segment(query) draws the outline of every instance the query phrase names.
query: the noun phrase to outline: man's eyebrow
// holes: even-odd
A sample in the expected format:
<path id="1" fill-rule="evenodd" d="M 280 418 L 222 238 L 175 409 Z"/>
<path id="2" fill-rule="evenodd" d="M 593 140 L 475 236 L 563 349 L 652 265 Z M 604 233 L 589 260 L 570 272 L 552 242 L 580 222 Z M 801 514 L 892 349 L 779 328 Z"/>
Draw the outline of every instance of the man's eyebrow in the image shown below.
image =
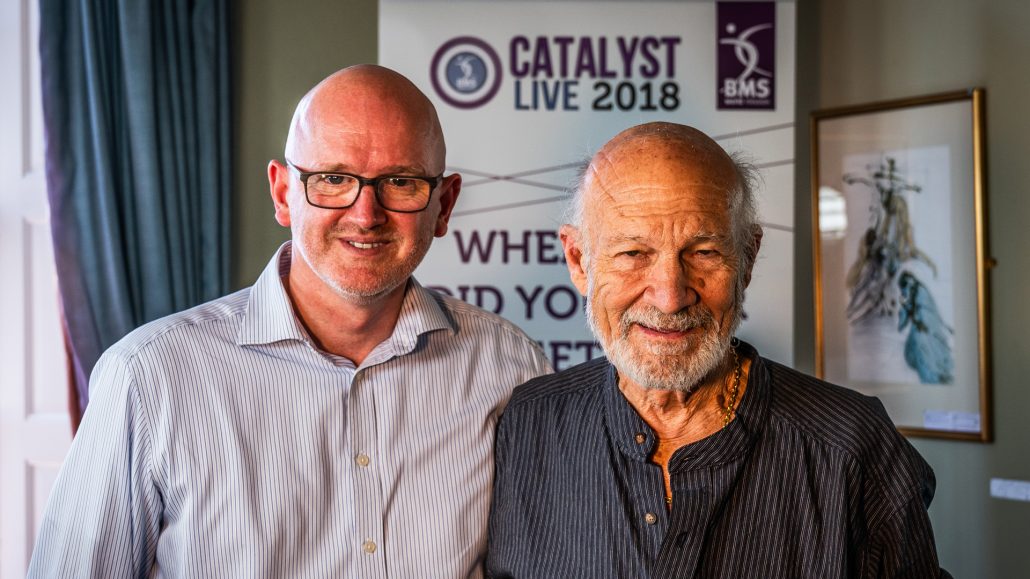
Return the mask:
<path id="1" fill-rule="evenodd" d="M 605 241 L 608 243 L 640 243 L 646 241 L 646 237 L 639 235 L 613 234 L 606 237 Z"/>
<path id="2" fill-rule="evenodd" d="M 401 175 L 422 176 L 430 174 L 420 167 L 405 165 L 391 165 L 384 168 L 375 176 L 386 175 Z M 311 170 L 315 172 L 333 172 L 353 174 L 357 175 L 353 167 L 343 163 L 337 163 Z M 367 177 L 373 177 L 373 175 L 361 175 Z"/>
<path id="3" fill-rule="evenodd" d="M 728 241 L 732 238 L 727 234 L 710 233 L 702 233 L 704 232 L 692 235 L 692 239 L 696 242 L 723 242 Z"/>
<path id="4" fill-rule="evenodd" d="M 608 242 L 646 242 L 649 238 L 644 235 L 616 234 L 611 234 L 604 239 Z M 714 233 L 703 232 L 690 236 L 690 239 L 695 242 L 714 241 L 726 241 L 731 239 L 730 235 Z"/>
<path id="5" fill-rule="evenodd" d="M 430 173 L 423 168 L 418 166 L 393 165 L 384 168 L 381 174 L 392 174 L 425 175 Z"/>

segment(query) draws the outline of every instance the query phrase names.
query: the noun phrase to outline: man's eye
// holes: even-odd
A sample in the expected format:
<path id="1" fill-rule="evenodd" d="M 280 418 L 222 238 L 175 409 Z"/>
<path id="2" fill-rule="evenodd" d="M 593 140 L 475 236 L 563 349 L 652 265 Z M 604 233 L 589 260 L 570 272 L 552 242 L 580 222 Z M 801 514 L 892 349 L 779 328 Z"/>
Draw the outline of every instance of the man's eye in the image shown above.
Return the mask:
<path id="1" fill-rule="evenodd" d="M 624 251 L 619 253 L 618 256 L 632 257 L 636 257 L 642 254 L 639 250 L 630 250 L 628 251 Z"/>
<path id="2" fill-rule="evenodd" d="M 712 249 L 700 249 L 695 252 L 696 255 L 703 257 L 713 257 L 719 255 L 719 251 Z"/>
<path id="3" fill-rule="evenodd" d="M 406 190 L 418 188 L 418 180 L 410 178 L 398 177 L 391 177 L 385 180 L 387 187 L 396 190 Z"/>
<path id="4" fill-rule="evenodd" d="M 327 185 L 338 186 L 344 184 L 347 180 L 346 176 L 338 175 L 327 174 L 325 175 L 320 175 L 320 180 Z"/>

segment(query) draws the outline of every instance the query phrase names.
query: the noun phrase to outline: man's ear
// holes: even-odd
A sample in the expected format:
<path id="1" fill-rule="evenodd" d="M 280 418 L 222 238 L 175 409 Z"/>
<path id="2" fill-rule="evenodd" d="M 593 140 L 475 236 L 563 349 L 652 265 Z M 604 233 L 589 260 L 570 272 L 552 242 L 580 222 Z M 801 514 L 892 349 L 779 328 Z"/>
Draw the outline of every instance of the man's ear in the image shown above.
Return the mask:
<path id="1" fill-rule="evenodd" d="M 441 237 L 446 234 L 450 217 L 461 189 L 461 178 L 460 174 L 455 173 L 444 178 L 441 187 L 441 193 L 439 198 L 440 206 L 440 213 L 438 214 L 434 233 L 435 237 Z"/>
<path id="2" fill-rule="evenodd" d="M 760 248 L 764 233 L 761 225 L 755 224 L 752 229 L 753 243 L 752 247 L 748 251 L 745 260 L 744 267 L 746 267 L 746 271 L 744 280 L 745 288 L 750 284 L 753 269 L 756 262 L 758 253 Z"/>
<path id="3" fill-rule="evenodd" d="M 583 232 L 579 229 L 571 225 L 565 224 L 559 228 L 559 237 L 562 244 L 571 280 L 582 296 L 587 296 L 587 276 L 586 269 L 589 265 L 584 251 L 585 245 L 582 238 Z"/>
<path id="4" fill-rule="evenodd" d="M 267 171 L 270 188 L 270 192 L 275 210 L 275 218 L 278 223 L 285 227 L 290 227 L 291 224 L 289 206 L 287 200 L 289 189 L 289 169 L 277 160 L 271 160 L 268 164 Z"/>

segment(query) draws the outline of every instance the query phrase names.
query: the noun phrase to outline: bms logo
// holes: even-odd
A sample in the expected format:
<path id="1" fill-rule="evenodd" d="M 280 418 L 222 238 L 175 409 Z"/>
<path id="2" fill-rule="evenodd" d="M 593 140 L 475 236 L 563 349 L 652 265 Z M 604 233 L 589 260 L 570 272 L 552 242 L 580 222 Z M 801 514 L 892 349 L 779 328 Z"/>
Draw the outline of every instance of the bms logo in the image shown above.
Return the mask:
<path id="1" fill-rule="evenodd" d="M 774 109 L 775 34 L 775 2 L 719 2 L 718 7 L 718 109 Z"/>
<path id="2" fill-rule="evenodd" d="M 441 99 L 457 108 L 468 109 L 480 107 L 490 101 L 497 93 L 500 87 L 502 71 L 499 57 L 492 47 L 480 39 L 469 36 L 453 38 L 442 45 L 433 56 L 430 67 L 430 76 L 434 89 Z"/>

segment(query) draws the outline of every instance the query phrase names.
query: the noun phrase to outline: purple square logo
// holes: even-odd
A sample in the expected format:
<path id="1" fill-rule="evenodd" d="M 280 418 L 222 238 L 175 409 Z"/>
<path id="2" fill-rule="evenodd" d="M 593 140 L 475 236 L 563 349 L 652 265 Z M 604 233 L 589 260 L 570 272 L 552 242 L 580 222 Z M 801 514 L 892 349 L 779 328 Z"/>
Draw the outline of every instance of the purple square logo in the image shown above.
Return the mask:
<path id="1" fill-rule="evenodd" d="M 718 40 L 717 57 L 717 109 L 749 109 L 770 110 L 775 108 L 775 2 L 727 2 L 717 2 L 717 35 Z"/>

